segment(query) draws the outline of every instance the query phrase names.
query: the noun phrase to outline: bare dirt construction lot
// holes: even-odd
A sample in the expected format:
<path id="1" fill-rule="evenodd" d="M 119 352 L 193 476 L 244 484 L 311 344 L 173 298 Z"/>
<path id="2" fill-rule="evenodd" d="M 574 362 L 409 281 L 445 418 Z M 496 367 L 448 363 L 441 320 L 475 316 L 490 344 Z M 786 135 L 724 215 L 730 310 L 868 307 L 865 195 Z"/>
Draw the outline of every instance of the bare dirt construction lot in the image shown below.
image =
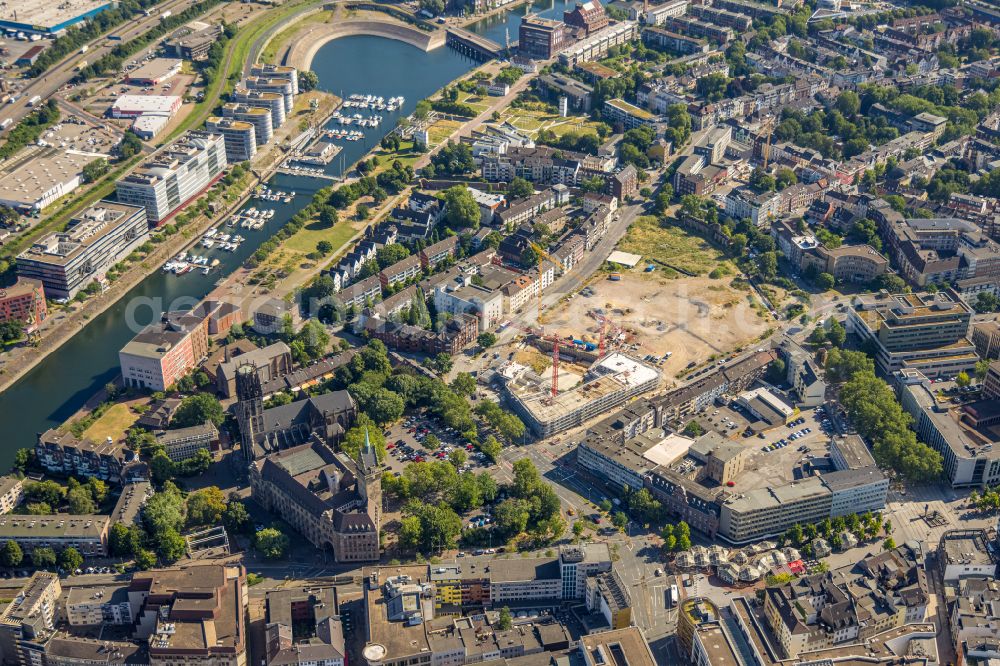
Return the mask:
<path id="1" fill-rule="evenodd" d="M 672 279 L 657 277 L 657 273 L 625 272 L 617 283 L 601 277 L 589 285 L 595 293 L 589 297 L 578 295 L 546 313 L 546 331 L 593 342 L 599 339 L 601 323 L 589 313 L 596 312 L 610 318 L 615 327 L 622 329 L 625 339 L 639 347 L 631 353 L 641 358 L 647 354 L 661 356 L 672 351 L 672 356 L 660 366 L 666 376 L 673 376 L 692 362 L 702 363 L 714 355 L 727 353 L 756 339 L 768 329 L 768 324 L 751 305 L 748 292 L 729 287 L 732 278 L 684 277 Z"/>

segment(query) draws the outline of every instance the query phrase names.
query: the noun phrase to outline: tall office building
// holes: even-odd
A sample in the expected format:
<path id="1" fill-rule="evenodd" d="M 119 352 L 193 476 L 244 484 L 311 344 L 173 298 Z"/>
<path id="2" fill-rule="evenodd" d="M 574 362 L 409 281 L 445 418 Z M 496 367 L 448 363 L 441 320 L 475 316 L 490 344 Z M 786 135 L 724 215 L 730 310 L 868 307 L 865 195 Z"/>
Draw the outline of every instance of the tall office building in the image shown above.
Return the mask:
<path id="1" fill-rule="evenodd" d="M 243 79 L 242 83 L 247 89 L 280 94 L 283 98 L 286 115 L 291 113 L 294 103 L 293 81 L 279 78 L 267 78 L 254 76 L 250 76 Z"/>
<path id="2" fill-rule="evenodd" d="M 847 328 L 864 342 L 870 341 L 876 349 L 875 361 L 881 370 L 889 374 L 904 368 L 917 369 L 927 377 L 952 376 L 974 367 L 978 359 L 974 344 L 967 338 L 972 311 L 952 289 L 933 293 L 925 292 L 902 294 L 858 294 L 848 311 Z"/>
<path id="3" fill-rule="evenodd" d="M 19 276 L 40 281 L 44 286 L 45 294 L 53 298 L 71 298 L 93 281 L 101 279 L 108 268 L 123 259 L 148 238 L 149 228 L 146 211 L 141 207 L 101 200 L 71 220 L 66 231 L 55 232 L 41 238 L 17 257 L 17 271 Z"/>
<path id="4" fill-rule="evenodd" d="M 124 203 L 145 207 L 148 219 L 158 226 L 221 176 L 228 165 L 224 138 L 221 134 L 197 131 L 188 133 L 152 157 L 117 183 L 116 189 L 118 200 Z"/>
<path id="5" fill-rule="evenodd" d="M 264 63 L 259 63 L 252 65 L 250 75 L 267 79 L 276 79 L 285 80 L 291 83 L 293 94 L 299 94 L 299 87 L 296 67 Z"/>

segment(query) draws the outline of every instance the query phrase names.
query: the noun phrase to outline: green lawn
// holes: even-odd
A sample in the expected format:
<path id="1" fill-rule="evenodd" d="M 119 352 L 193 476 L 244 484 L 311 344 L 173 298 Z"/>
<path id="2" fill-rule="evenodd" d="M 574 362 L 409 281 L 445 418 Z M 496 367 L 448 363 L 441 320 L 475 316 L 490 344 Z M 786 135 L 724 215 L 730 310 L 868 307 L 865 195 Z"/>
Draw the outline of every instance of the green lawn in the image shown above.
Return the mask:
<path id="1" fill-rule="evenodd" d="M 731 274 L 736 274 L 734 267 L 730 265 L 724 254 L 705 240 L 678 227 L 662 227 L 655 216 L 642 216 L 636 220 L 618 246 L 620 250 L 641 255 L 644 260 L 656 260 L 703 276 L 718 266 L 725 264 Z"/>
<path id="2" fill-rule="evenodd" d="M 274 62 L 277 55 L 292 39 L 297 33 L 305 27 L 311 24 L 319 24 L 329 22 L 333 15 L 333 11 L 329 10 L 322 10 L 303 18 L 287 28 L 278 33 L 268 44 L 263 51 L 260 59 L 265 62 Z"/>
<path id="3" fill-rule="evenodd" d="M 103 442 L 109 437 L 116 441 L 120 440 L 124 435 L 125 431 L 138 420 L 139 415 L 132 411 L 127 404 L 120 403 L 112 406 L 94 423 L 83 433 L 85 437 L 95 442 Z"/>
<path id="4" fill-rule="evenodd" d="M 432 144 L 435 146 L 446 140 L 461 124 L 456 121 L 444 120 L 440 120 L 429 127 L 429 138 Z"/>
<path id="5" fill-rule="evenodd" d="M 480 97 L 472 93 L 466 93 L 459 90 L 458 102 L 469 106 L 476 111 L 477 114 L 486 110 L 489 105 L 488 97 Z"/>
<path id="6" fill-rule="evenodd" d="M 318 243 L 325 240 L 331 243 L 334 248 L 334 254 L 338 253 L 342 247 L 356 232 L 349 222 L 342 220 L 332 227 L 320 227 L 318 222 L 311 222 L 307 224 L 299 231 L 283 243 L 282 248 L 305 255 L 315 251 Z"/>

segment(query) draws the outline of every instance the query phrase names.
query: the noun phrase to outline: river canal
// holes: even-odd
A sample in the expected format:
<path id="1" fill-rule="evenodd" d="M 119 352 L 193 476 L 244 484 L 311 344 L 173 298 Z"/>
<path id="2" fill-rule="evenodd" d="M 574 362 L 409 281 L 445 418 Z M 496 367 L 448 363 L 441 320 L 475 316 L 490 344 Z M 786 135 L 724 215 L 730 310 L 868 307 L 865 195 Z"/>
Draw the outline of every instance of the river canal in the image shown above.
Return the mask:
<path id="1" fill-rule="evenodd" d="M 119 374 L 118 352 L 136 332 L 134 325 L 147 325 L 167 309 L 187 309 L 210 292 L 218 280 L 238 267 L 261 243 L 272 235 L 328 181 L 315 178 L 279 174 L 269 183 L 272 188 L 298 194 L 290 204 L 251 201 L 248 205 L 276 209 L 276 215 L 259 231 L 238 230 L 248 239 L 236 252 L 201 251 L 222 262 L 208 277 L 195 270 L 181 277 L 157 270 L 45 359 L 0 396 L 0 470 L 11 466 L 16 449 L 33 446 L 39 432 L 62 423 L 79 409 L 89 397 Z M 386 97 L 405 96 L 405 106 L 396 113 L 381 112 L 385 120 L 377 129 L 367 128 L 363 141 L 343 142 L 343 152 L 324 170 L 335 176 L 369 151 L 395 125 L 397 116 L 409 114 L 418 102 L 476 65 L 447 47 L 427 53 L 405 43 L 372 36 L 354 36 L 335 40 L 320 48 L 312 63 L 322 88 L 337 95 L 368 94 Z M 470 25 L 470 29 L 503 44 L 508 29 L 512 40 L 516 39 L 520 17 L 529 11 L 526 5 Z M 574 3 L 550 0 L 533 4 L 531 11 L 542 16 L 558 17 Z"/>

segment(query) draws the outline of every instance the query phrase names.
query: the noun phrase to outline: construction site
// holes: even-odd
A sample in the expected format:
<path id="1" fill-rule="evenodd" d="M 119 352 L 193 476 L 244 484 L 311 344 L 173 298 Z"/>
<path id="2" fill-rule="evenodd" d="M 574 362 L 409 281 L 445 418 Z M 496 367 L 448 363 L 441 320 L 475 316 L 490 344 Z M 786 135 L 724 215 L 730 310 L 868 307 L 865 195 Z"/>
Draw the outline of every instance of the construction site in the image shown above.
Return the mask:
<path id="1" fill-rule="evenodd" d="M 587 421 L 616 408 L 632 398 L 653 389 L 659 384 L 660 374 L 656 368 L 620 352 L 613 352 L 600 356 L 580 374 L 574 371 L 583 359 L 579 354 L 570 354 L 578 360 L 569 367 L 560 368 L 560 351 L 557 343 L 553 349 L 551 373 L 540 374 L 513 359 L 497 369 L 510 404 L 535 435 L 542 439 L 581 425 Z"/>
<path id="2" fill-rule="evenodd" d="M 699 364 L 713 357 L 750 344 L 768 330 L 770 322 L 748 292 L 730 287 L 727 280 L 716 280 L 705 277 L 685 277 L 669 280 L 651 279 L 643 273 L 624 272 L 618 281 L 596 280 L 581 293 L 547 312 L 545 316 L 545 330 L 564 344 L 596 352 L 603 338 L 605 351 L 621 350 L 658 368 L 667 376 L 674 376 L 692 363 Z"/>

